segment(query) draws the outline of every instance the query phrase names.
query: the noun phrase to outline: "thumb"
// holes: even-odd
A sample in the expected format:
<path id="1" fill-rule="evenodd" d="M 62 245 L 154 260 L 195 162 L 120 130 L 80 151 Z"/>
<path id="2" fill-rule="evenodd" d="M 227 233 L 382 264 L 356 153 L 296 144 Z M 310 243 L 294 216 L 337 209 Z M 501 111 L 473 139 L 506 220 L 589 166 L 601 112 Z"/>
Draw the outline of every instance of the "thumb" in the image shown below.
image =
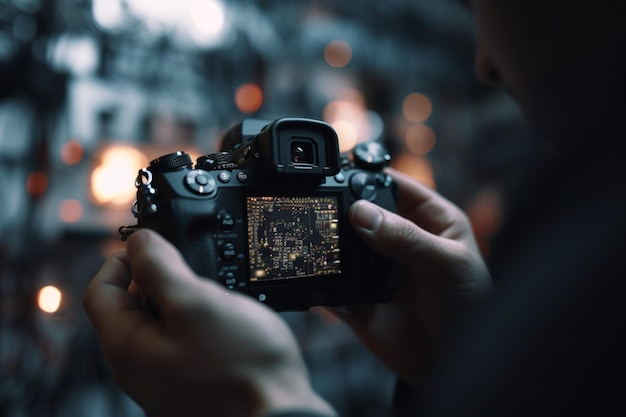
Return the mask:
<path id="1" fill-rule="evenodd" d="M 352 205 L 349 211 L 349 219 L 354 229 L 369 246 L 382 255 L 399 262 L 409 265 L 413 263 L 416 257 L 428 256 L 431 260 L 439 258 L 445 253 L 444 244 L 441 238 L 423 229 L 411 221 L 378 206 L 366 200 L 359 200 Z"/>

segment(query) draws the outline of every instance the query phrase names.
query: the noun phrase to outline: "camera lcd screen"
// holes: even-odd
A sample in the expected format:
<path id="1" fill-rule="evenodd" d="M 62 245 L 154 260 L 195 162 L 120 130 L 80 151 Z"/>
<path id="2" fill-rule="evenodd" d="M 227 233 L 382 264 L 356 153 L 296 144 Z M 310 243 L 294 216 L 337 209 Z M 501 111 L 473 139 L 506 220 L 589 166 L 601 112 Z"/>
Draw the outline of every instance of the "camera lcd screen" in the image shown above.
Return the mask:
<path id="1" fill-rule="evenodd" d="M 339 210 L 337 195 L 316 196 L 281 197 L 273 196 L 247 196 L 248 250 L 250 281 L 255 282 L 299 278 L 308 278 L 339 274 L 341 273 L 341 267 L 339 241 Z"/>

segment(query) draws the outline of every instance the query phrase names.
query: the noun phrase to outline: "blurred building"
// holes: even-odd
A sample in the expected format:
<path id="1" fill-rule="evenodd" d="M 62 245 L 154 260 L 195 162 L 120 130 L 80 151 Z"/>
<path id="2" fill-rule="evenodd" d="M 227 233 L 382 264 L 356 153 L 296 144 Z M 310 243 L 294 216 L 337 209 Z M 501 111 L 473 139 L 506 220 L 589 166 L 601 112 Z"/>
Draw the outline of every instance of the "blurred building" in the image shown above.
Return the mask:
<path id="1" fill-rule="evenodd" d="M 0 416 L 138 416 L 142 412 L 113 386 L 79 301 L 84 288 L 107 255 L 121 246 L 116 232 L 119 225 L 135 223 L 131 213 L 136 172 L 156 156 L 182 149 L 196 156 L 219 150 L 221 134 L 243 118 L 309 117 L 326 120 L 338 131 L 342 151 L 348 152 L 356 143 L 376 139 L 392 151 L 393 165 L 424 181 L 470 211 L 487 255 L 489 240 L 501 221 L 500 192 L 516 174 L 515 157 L 529 151 L 523 140 L 528 134 L 513 104 L 499 92 L 479 85 L 473 76 L 473 41 L 471 16 L 455 2 L 421 0 L 355 1 L 305 0 L 294 1 L 212 0 L 0 0 Z M 302 344 L 315 387 L 341 411 L 343 416 L 379 416 L 388 414 L 393 379 L 344 326 L 323 315 L 311 312 L 284 314 Z"/>

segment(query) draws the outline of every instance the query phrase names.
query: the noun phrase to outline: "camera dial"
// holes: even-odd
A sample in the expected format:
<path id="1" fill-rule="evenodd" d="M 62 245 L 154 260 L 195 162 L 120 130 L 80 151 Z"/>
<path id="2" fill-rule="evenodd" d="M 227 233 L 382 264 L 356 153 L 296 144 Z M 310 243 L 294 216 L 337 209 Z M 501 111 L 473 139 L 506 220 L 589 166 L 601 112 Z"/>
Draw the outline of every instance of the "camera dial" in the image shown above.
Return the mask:
<path id="1" fill-rule="evenodd" d="M 185 168 L 191 168 L 192 164 L 191 156 L 182 151 L 177 152 L 168 154 L 155 159 L 150 162 L 150 170 L 154 174 L 167 172 Z"/>
<path id="2" fill-rule="evenodd" d="M 353 151 L 353 158 L 356 166 L 362 169 L 370 171 L 379 171 L 388 166 L 391 159 L 389 152 L 378 142 L 365 142 L 367 143 L 362 143 L 356 146 Z"/>
<path id="3" fill-rule="evenodd" d="M 209 173 L 209 172 L 199 169 L 195 169 L 187 173 L 185 177 L 185 183 L 187 187 L 195 193 L 203 195 L 207 195 L 211 194 L 215 191 L 217 187 L 217 183 Z"/>
<path id="4" fill-rule="evenodd" d="M 196 163 L 197 168 L 209 171 L 214 170 L 228 169 L 230 170 L 238 168 L 238 164 L 231 160 L 231 152 L 217 152 L 219 153 L 208 154 L 197 158 Z"/>

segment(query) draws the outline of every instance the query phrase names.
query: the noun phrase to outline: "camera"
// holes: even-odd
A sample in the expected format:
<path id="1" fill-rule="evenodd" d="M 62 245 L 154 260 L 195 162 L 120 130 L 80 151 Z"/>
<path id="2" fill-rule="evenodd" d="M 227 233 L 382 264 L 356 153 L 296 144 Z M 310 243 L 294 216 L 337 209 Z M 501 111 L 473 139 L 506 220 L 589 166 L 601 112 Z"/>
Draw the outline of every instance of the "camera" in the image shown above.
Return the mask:
<path id="1" fill-rule="evenodd" d="M 305 310 L 314 306 L 348 306 L 389 301 L 395 286 L 392 262 L 371 250 L 353 231 L 347 217 L 349 206 L 359 199 L 366 199 L 394 212 L 397 188 L 392 178 L 382 171 L 391 158 L 378 142 L 361 143 L 353 149 L 350 157 L 341 157 L 336 131 L 325 122 L 301 118 L 281 118 L 273 121 L 247 119 L 228 131 L 222 139 L 221 151 L 199 157 L 194 163 L 189 155 L 181 151 L 161 156 L 139 171 L 136 181 L 137 199 L 132 209 L 137 221 L 137 226 L 123 226 L 119 229 L 123 239 L 137 227 L 145 227 L 157 231 L 176 246 L 197 275 L 216 280 L 230 290 L 245 293 L 278 311 Z"/>

